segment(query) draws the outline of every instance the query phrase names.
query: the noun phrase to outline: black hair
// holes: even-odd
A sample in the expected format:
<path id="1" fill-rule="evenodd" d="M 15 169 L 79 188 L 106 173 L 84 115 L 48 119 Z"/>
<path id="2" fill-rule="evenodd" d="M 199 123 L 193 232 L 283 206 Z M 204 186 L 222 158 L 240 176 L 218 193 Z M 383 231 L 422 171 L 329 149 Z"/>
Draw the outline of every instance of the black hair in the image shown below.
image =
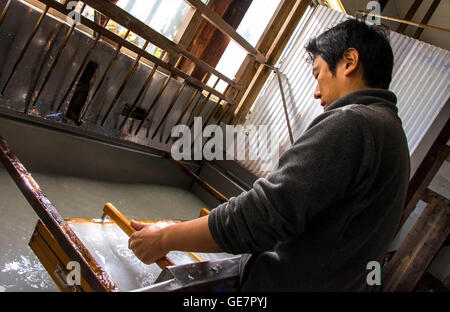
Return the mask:
<path id="1" fill-rule="evenodd" d="M 369 87 L 388 89 L 392 78 L 394 58 L 388 35 L 387 29 L 383 26 L 371 25 L 367 25 L 364 21 L 352 18 L 342 22 L 309 41 L 305 48 L 312 62 L 319 55 L 325 60 L 334 76 L 335 75 L 337 63 L 340 61 L 345 51 L 351 48 L 358 50 L 360 60 L 363 68 L 363 78 Z"/>

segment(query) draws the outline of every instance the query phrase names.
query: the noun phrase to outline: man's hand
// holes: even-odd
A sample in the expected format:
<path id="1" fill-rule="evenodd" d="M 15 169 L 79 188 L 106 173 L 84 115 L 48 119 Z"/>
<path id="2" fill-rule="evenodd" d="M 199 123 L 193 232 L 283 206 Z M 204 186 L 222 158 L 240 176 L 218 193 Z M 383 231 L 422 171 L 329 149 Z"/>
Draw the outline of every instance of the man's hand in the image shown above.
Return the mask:
<path id="1" fill-rule="evenodd" d="M 168 250 L 164 250 L 161 243 L 162 235 L 162 229 L 159 228 L 150 224 L 141 223 L 131 220 L 131 225 L 136 231 L 130 237 L 128 244 L 128 248 L 132 250 L 136 256 L 138 258 L 145 264 L 151 264 L 164 256 L 168 253 Z"/>
<path id="2" fill-rule="evenodd" d="M 163 228 L 158 228 L 150 224 L 136 222 L 132 219 L 131 226 L 137 231 L 130 236 L 128 246 L 141 261 L 146 264 L 150 264 L 163 257 L 170 251 L 174 250 L 192 252 L 223 252 L 216 243 L 211 235 L 208 225 L 208 215 L 200 218 L 184 222 L 177 223 Z"/>

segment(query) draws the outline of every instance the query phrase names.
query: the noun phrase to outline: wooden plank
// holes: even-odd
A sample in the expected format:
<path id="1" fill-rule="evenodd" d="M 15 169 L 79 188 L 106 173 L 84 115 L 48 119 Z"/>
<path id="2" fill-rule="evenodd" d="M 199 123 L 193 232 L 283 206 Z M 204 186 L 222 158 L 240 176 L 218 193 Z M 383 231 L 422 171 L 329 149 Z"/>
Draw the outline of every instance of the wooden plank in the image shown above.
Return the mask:
<path id="1" fill-rule="evenodd" d="M 64 220 L 40 188 L 31 175 L 16 156 L 12 152 L 4 139 L 0 136 L 0 159 L 11 176 L 21 191 L 36 213 L 52 234 L 72 261 L 77 261 L 90 286 L 96 291 L 117 291 L 119 290 L 109 275 L 99 264 L 66 222 Z"/>
<path id="2" fill-rule="evenodd" d="M 446 239 L 450 232 L 450 203 L 447 199 L 437 196 L 425 207 L 423 212 L 392 259 L 383 271 L 382 286 L 382 290 L 390 292 L 398 291 L 412 292 Z"/>
<path id="3" fill-rule="evenodd" d="M 189 46 L 201 25 L 203 20 L 200 13 L 196 9 L 191 9 L 183 24 L 181 27 L 182 31 L 180 30 L 177 34 L 174 40 L 179 46 L 185 49 Z M 188 25 L 183 25 L 186 23 Z"/>
<path id="4" fill-rule="evenodd" d="M 440 0 L 434 0 L 430 7 L 427 11 L 421 22 L 421 24 L 428 24 L 428 23 L 435 11 L 439 5 L 440 4 Z M 425 28 L 418 28 L 415 33 L 414 32 L 413 38 L 418 39 L 421 35 L 424 29 Z"/>
<path id="5" fill-rule="evenodd" d="M 441 131 L 412 178 L 409 183 L 405 202 L 405 206 L 403 210 L 402 216 L 398 230 L 400 229 L 416 206 L 426 188 L 427 188 L 433 178 L 438 171 L 442 164 L 449 155 L 450 147 L 446 145 L 450 134 L 450 118 Z"/>
<path id="6" fill-rule="evenodd" d="M 33 234 L 29 243 L 30 247 L 52 279 L 59 289 L 60 291 L 64 292 L 81 291 L 80 287 L 74 285 L 75 288 L 73 290 L 65 286 L 60 279 L 56 278 L 55 273 L 57 267 L 61 268 L 62 270 L 66 269 L 64 265 L 55 255 L 43 239 L 36 230 Z"/>
<path id="7" fill-rule="evenodd" d="M 64 266 L 65 269 L 67 265 L 71 260 L 61 247 L 61 246 L 56 240 L 53 235 L 49 232 L 48 228 L 43 224 L 41 220 L 38 220 L 36 227 L 36 229 L 40 235 L 52 251 Z M 83 272 L 81 272 L 81 287 L 83 291 L 93 292 L 93 290 L 87 282 L 83 275 Z"/>
<path id="8" fill-rule="evenodd" d="M 231 79 L 219 72 L 214 68 L 205 62 L 199 59 L 178 45 L 130 14 L 119 7 L 111 3 L 99 0 L 85 0 L 83 1 L 96 10 L 112 19 L 124 27 L 130 30 L 137 35 L 157 46 L 170 54 L 172 60 L 178 60 L 180 54 L 186 57 L 205 70 L 212 73 L 235 88 L 242 88 Z"/>
<path id="9" fill-rule="evenodd" d="M 222 19 L 218 14 L 213 11 L 206 5 L 202 1 L 198 0 L 184 0 L 189 4 L 201 13 L 203 17 L 216 27 L 245 50 L 251 55 L 255 57 L 258 62 L 262 63 L 266 63 L 266 57 L 249 43 L 241 36 L 237 33 L 235 29 Z"/>
<path id="10" fill-rule="evenodd" d="M 29 243 L 29 245 L 52 278 L 60 289 L 61 291 L 68 292 L 73 291 L 65 287 L 60 282 L 60 280 L 55 277 L 56 264 L 67 274 L 66 268 L 68 263 L 71 261 L 67 255 L 42 222 L 41 220 L 38 220 L 35 230 Z M 85 280 L 81 271 L 80 285 L 74 287 L 79 291 L 93 292 L 93 290 Z"/>
<path id="11" fill-rule="evenodd" d="M 422 3 L 424 1 L 422 0 L 415 0 L 408 11 L 404 18 L 404 20 L 408 20 L 406 21 L 412 20 L 413 17 Z M 407 26 L 407 24 L 403 23 L 398 26 L 397 31 L 398 32 L 402 34 L 403 34 Z"/>
<path id="12" fill-rule="evenodd" d="M 112 32 L 106 29 L 86 18 L 82 15 L 81 20 L 81 23 L 98 33 L 102 36 L 111 40 L 121 45 L 131 51 L 155 64 L 184 79 L 189 83 L 213 94 L 218 97 L 223 97 L 228 103 L 234 103 L 233 99 L 213 89 L 202 82 L 188 75 L 172 65 L 141 49 L 135 45 Z M 70 11 L 58 2 L 54 0 L 39 0 L 63 14 L 67 15 Z"/>
<path id="13" fill-rule="evenodd" d="M 267 59 L 267 63 L 271 66 L 277 62 L 287 44 L 310 3 L 311 3 L 311 0 L 296 0 L 289 12 L 287 16 L 282 22 L 278 32 L 273 40 L 270 40 L 270 46 L 268 46 L 266 55 Z M 233 113 L 233 123 L 235 124 L 240 123 L 247 114 L 272 71 L 269 67 L 260 64 L 256 72 L 239 102 Z"/>

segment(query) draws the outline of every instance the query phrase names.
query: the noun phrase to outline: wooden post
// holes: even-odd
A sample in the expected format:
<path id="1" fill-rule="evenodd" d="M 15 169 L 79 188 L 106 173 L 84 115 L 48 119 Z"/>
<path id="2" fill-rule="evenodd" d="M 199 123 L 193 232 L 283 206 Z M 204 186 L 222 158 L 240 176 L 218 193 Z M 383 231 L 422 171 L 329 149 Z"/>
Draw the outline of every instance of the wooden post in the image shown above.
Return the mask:
<path id="1" fill-rule="evenodd" d="M 387 265 L 383 272 L 382 283 L 382 291 L 393 292 L 401 291 L 408 292 L 413 291 L 416 285 L 427 269 L 433 259 L 450 233 L 450 201 L 444 198 L 439 195 L 435 194 L 431 201 L 425 208 L 423 212 L 392 259 Z"/>

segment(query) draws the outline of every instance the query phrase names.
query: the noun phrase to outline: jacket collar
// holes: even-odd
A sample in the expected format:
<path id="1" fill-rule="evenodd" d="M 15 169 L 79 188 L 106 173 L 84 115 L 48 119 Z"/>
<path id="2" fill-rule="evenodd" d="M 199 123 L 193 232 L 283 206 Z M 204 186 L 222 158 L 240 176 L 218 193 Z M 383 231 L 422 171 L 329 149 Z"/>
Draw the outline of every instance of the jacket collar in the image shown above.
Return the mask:
<path id="1" fill-rule="evenodd" d="M 352 104 L 357 104 L 368 105 L 376 103 L 385 104 L 389 104 L 390 107 L 397 112 L 398 110 L 396 106 L 397 102 L 397 98 L 395 94 L 389 90 L 383 89 L 377 89 L 365 89 L 352 92 L 340 98 L 330 105 L 325 111 L 331 110 Z"/>

